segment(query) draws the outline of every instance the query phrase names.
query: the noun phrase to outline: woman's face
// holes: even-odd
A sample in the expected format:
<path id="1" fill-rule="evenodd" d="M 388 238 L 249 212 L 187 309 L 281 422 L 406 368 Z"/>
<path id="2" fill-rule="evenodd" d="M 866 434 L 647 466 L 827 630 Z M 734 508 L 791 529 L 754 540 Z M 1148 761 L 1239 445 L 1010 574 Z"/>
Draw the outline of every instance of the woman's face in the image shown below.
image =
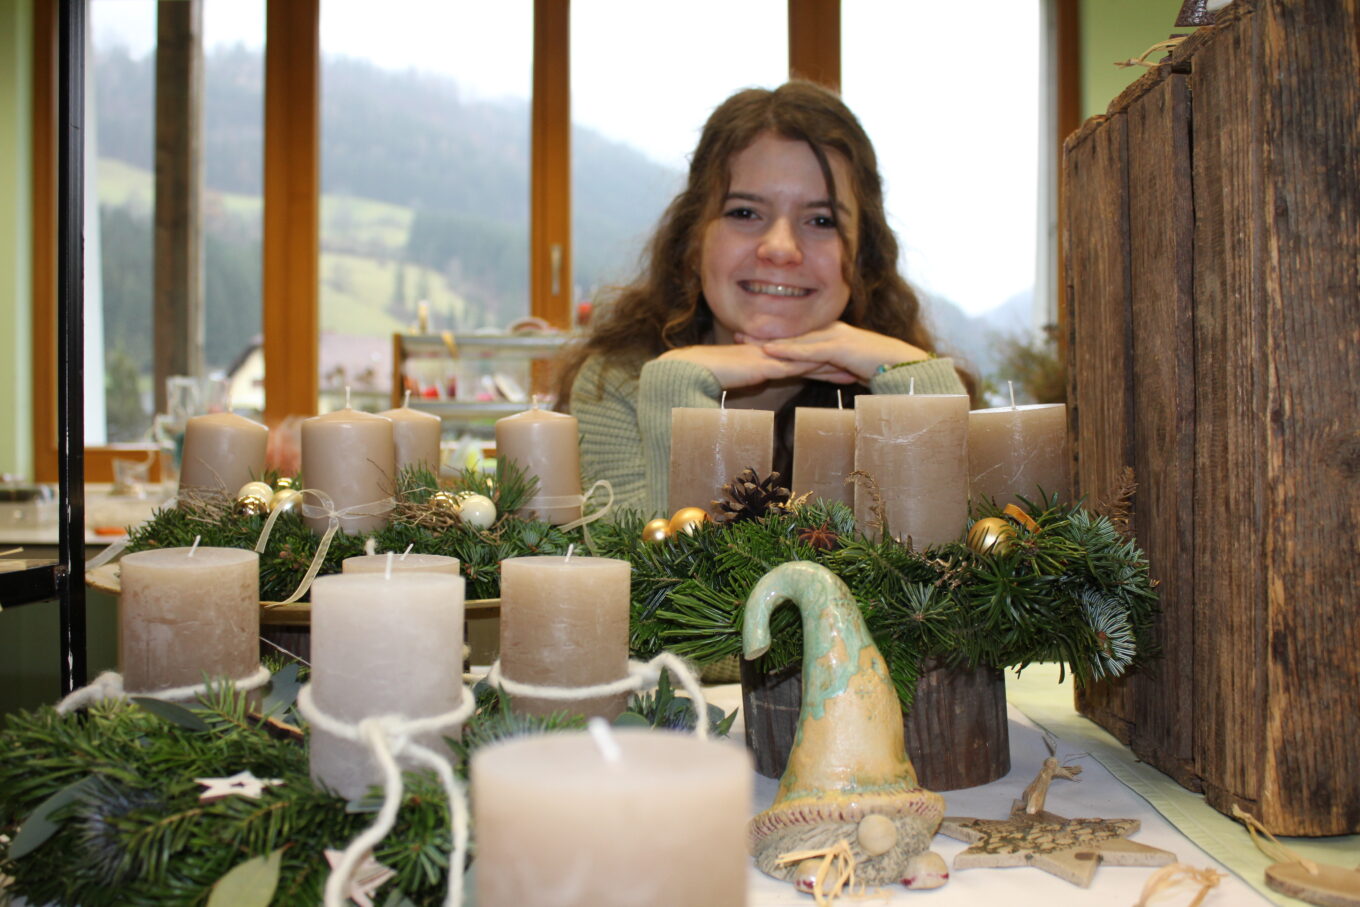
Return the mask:
<path id="1" fill-rule="evenodd" d="M 788 338 L 827 326 L 841 317 L 851 296 L 842 267 L 846 255 L 835 223 L 843 224 L 853 250 L 858 213 L 851 188 L 848 164 L 838 152 L 826 152 L 834 179 L 839 210 L 833 211 L 822 171 L 808 143 L 766 132 L 732 158 L 729 187 L 717 215 L 704 229 L 700 272 L 703 293 L 714 315 L 716 340 L 727 344 L 738 332 L 759 341 Z"/>

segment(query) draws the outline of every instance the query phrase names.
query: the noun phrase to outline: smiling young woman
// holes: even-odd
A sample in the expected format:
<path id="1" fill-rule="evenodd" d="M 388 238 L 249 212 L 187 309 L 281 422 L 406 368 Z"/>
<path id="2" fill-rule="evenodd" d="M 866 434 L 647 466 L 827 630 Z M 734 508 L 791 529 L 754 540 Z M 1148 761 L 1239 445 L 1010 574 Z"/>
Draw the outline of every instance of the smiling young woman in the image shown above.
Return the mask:
<path id="1" fill-rule="evenodd" d="M 580 421 L 583 478 L 610 480 L 618 505 L 653 515 L 666 513 L 672 407 L 716 407 L 726 391 L 726 406 L 774 410 L 776 427 L 775 470 L 790 474 L 794 406 L 836 406 L 838 395 L 905 393 L 914 380 L 917 393 L 964 393 L 968 385 L 949 359 L 934 358 L 932 340 L 921 322 L 918 300 L 897 270 L 898 246 L 885 218 L 881 182 L 872 145 L 852 113 L 833 92 L 810 83 L 792 82 L 774 90 L 752 89 L 735 94 L 713 112 L 692 157 L 687 186 L 669 206 L 652 241 L 646 270 L 599 309 L 589 337 L 570 354 L 562 377 L 560 403 Z"/>

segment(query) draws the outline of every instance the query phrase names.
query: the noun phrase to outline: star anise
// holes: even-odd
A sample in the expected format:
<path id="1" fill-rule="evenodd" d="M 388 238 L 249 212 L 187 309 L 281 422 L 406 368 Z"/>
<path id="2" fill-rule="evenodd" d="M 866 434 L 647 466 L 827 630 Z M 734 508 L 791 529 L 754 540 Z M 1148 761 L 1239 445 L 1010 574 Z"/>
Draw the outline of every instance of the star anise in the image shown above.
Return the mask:
<path id="1" fill-rule="evenodd" d="M 824 522 L 820 527 L 807 527 L 799 531 L 798 536 L 799 541 L 816 549 L 827 551 L 833 550 L 839 546 L 839 537 L 835 531 L 831 529 L 828 522 Z"/>

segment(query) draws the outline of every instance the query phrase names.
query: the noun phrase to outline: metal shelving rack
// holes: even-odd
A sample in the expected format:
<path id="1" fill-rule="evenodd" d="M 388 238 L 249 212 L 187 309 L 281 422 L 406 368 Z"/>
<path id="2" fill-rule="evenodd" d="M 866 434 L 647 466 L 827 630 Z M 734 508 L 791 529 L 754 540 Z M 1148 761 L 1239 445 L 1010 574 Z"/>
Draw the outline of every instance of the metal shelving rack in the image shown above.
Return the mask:
<path id="1" fill-rule="evenodd" d="M 86 603 L 84 580 L 85 543 L 83 396 L 83 167 L 85 38 L 87 9 L 84 0 L 59 3 L 57 117 L 58 139 L 57 299 L 58 441 L 60 505 L 58 560 L 54 563 L 43 563 L 0 575 L 0 605 L 6 608 L 56 599 L 59 603 L 60 692 L 63 696 L 87 681 Z"/>

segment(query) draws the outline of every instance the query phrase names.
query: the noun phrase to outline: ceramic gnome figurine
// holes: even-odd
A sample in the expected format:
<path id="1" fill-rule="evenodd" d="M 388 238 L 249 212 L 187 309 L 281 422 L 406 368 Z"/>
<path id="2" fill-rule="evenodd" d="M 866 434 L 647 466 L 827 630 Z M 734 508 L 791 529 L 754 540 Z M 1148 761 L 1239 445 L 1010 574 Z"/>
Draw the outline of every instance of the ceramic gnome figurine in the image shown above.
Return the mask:
<path id="1" fill-rule="evenodd" d="M 904 745 L 901 708 L 885 662 L 869 634 L 858 607 L 846 585 L 825 567 L 809 562 L 789 562 L 772 569 L 752 590 L 745 609 L 744 656 L 754 660 L 770 648 L 770 614 L 786 599 L 800 607 L 804 631 L 803 689 L 797 735 L 773 805 L 751 820 L 750 837 L 756 865 L 767 874 L 811 892 L 819 859 L 780 864 L 782 854 L 830 848 L 843 840 L 851 845 L 856 879 L 871 886 L 900 882 L 910 888 L 937 888 L 949 878 L 945 862 L 928 848 L 945 812 L 943 797 L 920 787 Z"/>

